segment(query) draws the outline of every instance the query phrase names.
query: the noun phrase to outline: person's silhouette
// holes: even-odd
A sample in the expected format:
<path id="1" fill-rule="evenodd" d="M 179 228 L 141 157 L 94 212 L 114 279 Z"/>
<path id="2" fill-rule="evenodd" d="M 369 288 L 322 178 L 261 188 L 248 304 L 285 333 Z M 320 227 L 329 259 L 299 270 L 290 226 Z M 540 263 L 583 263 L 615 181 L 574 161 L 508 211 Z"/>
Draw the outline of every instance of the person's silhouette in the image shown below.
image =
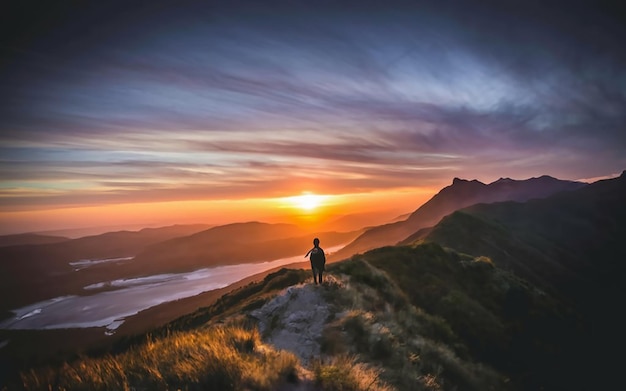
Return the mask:
<path id="1" fill-rule="evenodd" d="M 326 260 L 324 251 L 319 245 L 320 240 L 316 237 L 313 241 L 314 247 L 305 254 L 305 258 L 310 256 L 311 267 L 315 284 L 322 283 L 322 278 Z"/>

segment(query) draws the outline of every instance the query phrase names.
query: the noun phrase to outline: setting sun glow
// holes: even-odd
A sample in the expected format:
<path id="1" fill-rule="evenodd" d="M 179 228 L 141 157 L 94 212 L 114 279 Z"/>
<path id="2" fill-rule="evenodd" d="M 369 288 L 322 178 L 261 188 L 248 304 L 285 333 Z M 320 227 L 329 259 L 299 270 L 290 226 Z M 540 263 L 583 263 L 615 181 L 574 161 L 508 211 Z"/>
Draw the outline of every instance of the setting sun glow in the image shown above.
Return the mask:
<path id="1" fill-rule="evenodd" d="M 308 212 L 312 211 L 321 205 L 326 197 L 321 195 L 317 195 L 309 192 L 306 192 L 301 195 L 287 198 L 290 203 L 297 208 Z"/>

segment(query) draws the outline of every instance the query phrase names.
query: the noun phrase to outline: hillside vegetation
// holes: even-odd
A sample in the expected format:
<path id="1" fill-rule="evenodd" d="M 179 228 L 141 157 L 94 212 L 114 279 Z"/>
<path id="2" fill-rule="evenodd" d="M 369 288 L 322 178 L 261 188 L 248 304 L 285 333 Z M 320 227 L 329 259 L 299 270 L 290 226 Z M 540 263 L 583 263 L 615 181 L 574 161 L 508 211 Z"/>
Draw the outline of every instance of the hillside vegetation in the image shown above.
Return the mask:
<path id="1" fill-rule="evenodd" d="M 224 296 L 214 304 L 183 317 L 147 335 L 130 338 L 106 351 L 87 353 L 63 363 L 21 369 L 9 385 L 23 384 L 29 389 L 249 389 L 253 390 L 294 389 L 298 385 L 320 390 L 501 390 L 532 389 L 567 384 L 568 379 L 561 376 L 573 367 L 559 367 L 571 352 L 567 345 L 577 321 L 556 299 L 516 276 L 498 268 L 486 257 L 475 258 L 444 249 L 435 243 L 415 246 L 384 247 L 329 266 L 331 281 L 317 288 L 330 309 L 319 343 L 321 354 L 306 365 L 290 352 L 277 350 L 259 334 L 257 320 L 249 315 L 284 293 L 285 288 L 311 284 L 308 271 L 284 269 Z M 275 319 L 272 328 L 290 327 Z"/>
<path id="2" fill-rule="evenodd" d="M 559 329 L 565 336 L 571 334 L 569 345 L 572 356 L 565 357 L 557 363 L 564 368 L 574 365 L 580 369 L 577 376 L 578 386 L 583 389 L 595 389 L 600 381 L 607 385 L 618 379 L 621 368 L 613 356 L 618 348 L 626 345 L 624 334 L 626 323 L 620 309 L 626 298 L 626 249 L 624 242 L 626 232 L 626 171 L 620 177 L 596 182 L 580 189 L 522 203 L 510 202 L 476 205 L 453 213 L 443 219 L 432 229 L 408 239 L 404 243 L 421 243 L 434 242 L 472 256 L 488 256 L 497 267 L 514 272 L 560 300 L 575 312 L 579 320 Z M 553 321 L 538 325 L 542 331 L 555 327 Z M 566 342 L 557 340 L 561 347 Z M 593 374 L 602 373 L 599 377 Z"/>

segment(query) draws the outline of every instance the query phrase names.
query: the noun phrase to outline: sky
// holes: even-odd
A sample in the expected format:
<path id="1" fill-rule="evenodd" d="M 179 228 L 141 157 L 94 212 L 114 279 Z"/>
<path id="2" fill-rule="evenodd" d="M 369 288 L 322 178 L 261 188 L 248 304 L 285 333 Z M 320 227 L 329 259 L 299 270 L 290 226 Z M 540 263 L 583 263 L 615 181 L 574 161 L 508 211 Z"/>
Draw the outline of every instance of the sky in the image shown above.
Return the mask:
<path id="1" fill-rule="evenodd" d="M 322 196 L 329 216 L 361 212 L 380 212 L 380 216 L 411 212 L 456 177 L 491 182 L 503 176 L 519 180 L 546 174 L 562 179 L 591 181 L 620 174 L 626 166 L 626 20 L 619 8 L 610 2 L 506 1 L 234 1 L 218 2 L 8 1 L 2 11 L 0 47 L 0 234 L 81 227 L 199 222 L 210 223 L 293 217 L 299 207 L 287 198 L 308 192 Z"/>

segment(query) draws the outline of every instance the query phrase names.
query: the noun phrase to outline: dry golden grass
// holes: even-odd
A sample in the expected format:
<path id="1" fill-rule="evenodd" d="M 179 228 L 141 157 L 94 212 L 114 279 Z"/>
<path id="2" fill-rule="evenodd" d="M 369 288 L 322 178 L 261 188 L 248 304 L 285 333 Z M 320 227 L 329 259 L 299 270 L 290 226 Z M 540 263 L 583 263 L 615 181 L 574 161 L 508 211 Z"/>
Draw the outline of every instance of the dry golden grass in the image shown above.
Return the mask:
<path id="1" fill-rule="evenodd" d="M 381 373 L 379 369 L 367 365 L 347 356 L 338 356 L 326 362 L 317 362 L 313 363 L 313 370 L 316 384 L 322 389 L 326 391 L 390 391 L 394 389 L 386 384 L 379 378 Z"/>
<path id="2" fill-rule="evenodd" d="M 217 327 L 208 329 L 175 333 L 163 338 L 148 341 L 144 344 L 116 356 L 111 355 L 99 358 L 85 358 L 59 367 L 34 370 L 22 374 L 22 380 L 26 390 L 124 390 L 139 389 L 162 390 L 192 390 L 207 389 L 236 390 L 243 389 L 270 390 L 295 376 L 298 361 L 296 357 L 286 352 L 277 352 L 262 345 L 257 331 L 236 327 Z"/>
<path id="3" fill-rule="evenodd" d="M 334 306 L 338 315 L 329 322 L 322 336 L 322 350 L 327 356 L 341 357 L 349 354 L 356 360 L 346 363 L 345 358 L 315 368 L 316 377 L 324 389 L 339 390 L 360 390 L 375 387 L 361 384 L 356 380 L 369 378 L 364 373 L 357 376 L 353 373 L 362 367 L 370 374 L 374 372 L 378 380 L 384 382 L 384 389 L 435 391 L 446 389 L 486 390 L 491 389 L 507 389 L 503 378 L 488 366 L 468 360 L 467 349 L 450 328 L 445 319 L 427 314 L 422 309 L 406 304 L 406 296 L 393 282 L 389 275 L 373 267 L 365 261 L 349 261 L 335 267 L 347 274 L 339 274 L 344 281 L 342 289 L 332 290 L 326 299 Z M 364 367 L 357 363 L 365 363 L 369 367 Z M 482 258 L 479 262 L 489 264 Z"/>

